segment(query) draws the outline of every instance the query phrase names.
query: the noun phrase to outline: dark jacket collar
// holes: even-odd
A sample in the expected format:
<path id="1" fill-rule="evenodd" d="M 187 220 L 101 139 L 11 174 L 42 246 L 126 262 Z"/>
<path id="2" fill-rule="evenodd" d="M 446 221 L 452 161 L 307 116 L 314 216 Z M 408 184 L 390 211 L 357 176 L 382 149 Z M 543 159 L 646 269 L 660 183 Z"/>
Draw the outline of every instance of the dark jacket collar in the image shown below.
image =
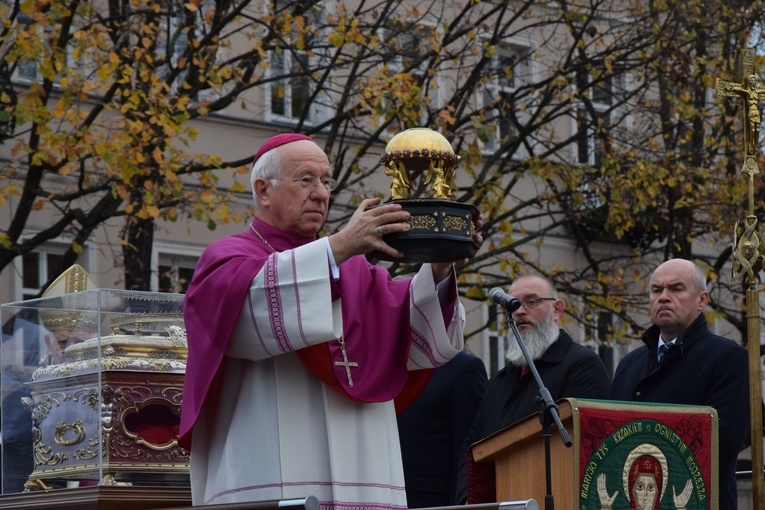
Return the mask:
<path id="1" fill-rule="evenodd" d="M 701 333 L 707 329 L 707 322 L 703 311 L 687 328 L 680 333 L 674 343 L 681 348 L 681 351 L 689 348 L 696 343 L 701 337 Z M 653 325 L 642 335 L 642 340 L 651 352 L 656 353 L 658 346 L 658 340 L 660 333 L 659 326 Z"/>
<path id="2" fill-rule="evenodd" d="M 560 363 L 569 349 L 573 341 L 566 331 L 561 329 L 558 338 L 545 352 L 538 361 L 541 361 L 547 363 Z"/>

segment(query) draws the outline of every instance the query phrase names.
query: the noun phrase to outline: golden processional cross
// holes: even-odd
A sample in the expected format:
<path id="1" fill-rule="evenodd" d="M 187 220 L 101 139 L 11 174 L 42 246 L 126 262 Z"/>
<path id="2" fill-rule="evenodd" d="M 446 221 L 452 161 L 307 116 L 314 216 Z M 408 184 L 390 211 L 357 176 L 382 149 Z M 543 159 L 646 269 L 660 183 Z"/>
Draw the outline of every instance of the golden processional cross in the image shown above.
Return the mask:
<path id="1" fill-rule="evenodd" d="M 754 50 L 744 50 L 742 56 L 741 63 L 743 79 L 741 83 L 716 79 L 715 88 L 717 97 L 742 97 L 745 102 L 744 114 L 745 150 L 745 160 L 742 172 L 749 174 L 750 178 L 760 172 L 756 160 L 759 147 L 759 140 L 761 117 L 758 102 L 765 98 L 765 88 L 756 87 L 756 77 L 754 73 Z"/>
<path id="2" fill-rule="evenodd" d="M 754 510 L 763 510 L 765 506 L 765 498 L 763 488 L 763 444 L 761 439 L 762 423 L 762 393 L 761 389 L 762 377 L 760 367 L 760 317 L 759 294 L 756 288 L 765 259 L 765 239 L 762 226 L 755 215 L 754 202 L 754 175 L 759 173 L 757 158 L 759 151 L 759 144 L 761 117 L 758 102 L 765 98 L 765 88 L 758 87 L 754 69 L 754 50 L 747 49 L 742 52 L 741 64 L 742 82 L 730 82 L 717 79 L 715 86 L 717 97 L 739 97 L 744 99 L 744 164 L 742 172 L 748 175 L 748 208 L 746 220 L 735 223 L 734 230 L 733 268 L 733 280 L 740 279 L 746 283 L 747 345 L 749 360 L 750 405 L 752 480 L 752 497 Z"/>

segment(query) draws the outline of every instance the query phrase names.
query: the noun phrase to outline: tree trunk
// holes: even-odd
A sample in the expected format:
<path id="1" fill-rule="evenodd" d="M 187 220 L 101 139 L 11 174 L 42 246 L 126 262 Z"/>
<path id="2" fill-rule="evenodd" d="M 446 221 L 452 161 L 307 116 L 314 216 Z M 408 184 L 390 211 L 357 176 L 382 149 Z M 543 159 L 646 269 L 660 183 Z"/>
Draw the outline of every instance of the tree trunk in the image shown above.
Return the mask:
<path id="1" fill-rule="evenodd" d="M 123 246 L 123 253 L 125 268 L 125 274 L 126 290 L 151 291 L 151 261 L 154 227 L 154 221 L 131 217 L 127 221 L 124 238 L 126 242 Z"/>

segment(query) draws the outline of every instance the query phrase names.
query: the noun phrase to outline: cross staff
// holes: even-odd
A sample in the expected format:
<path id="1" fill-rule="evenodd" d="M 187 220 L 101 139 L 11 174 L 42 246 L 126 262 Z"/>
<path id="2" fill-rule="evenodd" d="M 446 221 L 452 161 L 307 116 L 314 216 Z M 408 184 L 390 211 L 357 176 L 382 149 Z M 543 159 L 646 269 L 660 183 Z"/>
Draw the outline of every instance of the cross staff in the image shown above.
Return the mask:
<path id="1" fill-rule="evenodd" d="M 758 223 L 754 208 L 754 175 L 759 172 L 757 161 L 761 118 L 758 103 L 761 99 L 765 99 L 765 88 L 757 87 L 754 71 L 754 50 L 747 49 L 742 52 L 742 83 L 737 83 L 716 79 L 715 89 L 717 97 L 740 97 L 744 99 L 744 136 L 745 160 L 742 172 L 749 175 L 749 210 L 746 218 L 742 223 L 736 222 L 734 230 L 733 279 L 741 278 L 747 284 L 746 297 L 747 350 L 749 357 L 751 452 L 752 470 L 752 497 L 754 510 L 762 510 L 765 506 L 765 491 L 763 485 L 763 444 L 761 440 L 762 422 L 761 408 L 762 404 L 761 387 L 762 377 L 760 367 L 760 317 L 759 294 L 755 284 L 759 281 L 765 258 L 765 247 L 762 242 L 763 238 L 763 225 Z"/>
<path id="2" fill-rule="evenodd" d="M 765 88 L 757 87 L 754 72 L 754 50 L 748 49 L 743 51 L 742 58 L 742 71 L 743 79 L 741 83 L 722 80 L 717 78 L 715 84 L 715 92 L 718 97 L 742 97 L 745 103 L 744 114 L 745 150 L 745 162 L 742 172 L 749 174 L 751 179 L 759 170 L 756 159 L 759 146 L 759 140 L 761 117 L 758 105 L 759 100 L 765 99 Z"/>

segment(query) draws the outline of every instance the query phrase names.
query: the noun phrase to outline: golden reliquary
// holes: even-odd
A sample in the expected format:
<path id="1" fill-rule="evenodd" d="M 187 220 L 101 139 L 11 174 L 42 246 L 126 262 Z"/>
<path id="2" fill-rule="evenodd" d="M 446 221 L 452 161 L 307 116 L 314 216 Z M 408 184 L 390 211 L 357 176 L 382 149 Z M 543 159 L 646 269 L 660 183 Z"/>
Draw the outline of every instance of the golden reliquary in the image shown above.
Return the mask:
<path id="1" fill-rule="evenodd" d="M 381 260 L 416 263 L 423 262 L 449 262 L 472 257 L 479 248 L 473 237 L 476 231 L 474 219 L 478 214 L 477 208 L 470 204 L 451 200 L 456 191 L 456 167 L 460 159 L 444 136 L 428 128 L 410 128 L 399 133 L 391 138 L 380 161 L 387 176 L 391 177 L 391 203 L 397 203 L 410 213 L 410 231 L 384 235 L 385 242 L 403 253 L 403 259 L 392 258 L 381 252 L 373 252 L 373 256 Z"/>

